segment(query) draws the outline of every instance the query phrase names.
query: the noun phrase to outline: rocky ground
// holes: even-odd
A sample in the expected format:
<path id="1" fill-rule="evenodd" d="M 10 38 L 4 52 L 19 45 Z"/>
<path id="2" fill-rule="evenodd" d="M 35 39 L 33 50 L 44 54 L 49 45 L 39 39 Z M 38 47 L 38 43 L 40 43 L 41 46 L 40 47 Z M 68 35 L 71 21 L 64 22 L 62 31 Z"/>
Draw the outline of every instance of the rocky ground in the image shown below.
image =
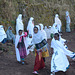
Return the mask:
<path id="1" fill-rule="evenodd" d="M 26 61 L 30 64 L 28 65 L 22 65 L 18 63 L 17 63 L 15 54 L 15 50 L 14 45 L 10 44 L 8 44 L 4 45 L 0 44 L 0 50 L 3 50 L 4 52 L 0 54 L 0 75 L 34 75 L 32 74 L 34 65 L 35 57 L 33 52 L 29 55 L 27 56 Z M 68 40 L 68 46 L 71 51 L 75 52 L 75 31 L 74 31 L 70 33 L 66 33 L 64 32 L 62 37 Z M 50 55 L 50 57 L 46 58 L 46 62 L 45 65 L 46 63 L 46 68 L 42 70 L 39 71 L 39 75 L 50 75 L 50 68 L 51 54 Z M 70 67 L 67 72 L 66 75 L 75 75 L 75 63 L 72 59 L 68 57 L 70 63 Z M 50 44 L 50 40 L 48 40 L 49 45 Z M 50 52 L 50 50 L 48 51 Z"/>

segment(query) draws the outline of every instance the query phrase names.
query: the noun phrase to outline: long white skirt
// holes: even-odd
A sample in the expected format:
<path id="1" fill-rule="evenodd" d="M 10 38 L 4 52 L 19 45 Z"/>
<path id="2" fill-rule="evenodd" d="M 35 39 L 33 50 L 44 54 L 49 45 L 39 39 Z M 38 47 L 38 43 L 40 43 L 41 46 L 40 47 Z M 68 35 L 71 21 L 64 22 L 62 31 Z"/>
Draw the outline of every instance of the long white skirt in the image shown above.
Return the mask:
<path id="1" fill-rule="evenodd" d="M 61 71 L 65 72 L 69 66 L 69 62 L 66 56 L 63 52 L 59 51 L 58 51 L 54 52 L 54 54 L 52 55 L 51 66 L 51 72 L 54 72 L 52 71 L 56 72 Z"/>
<path id="2" fill-rule="evenodd" d="M 16 49 L 16 55 L 17 61 L 21 61 L 19 51 L 17 47 Z"/>

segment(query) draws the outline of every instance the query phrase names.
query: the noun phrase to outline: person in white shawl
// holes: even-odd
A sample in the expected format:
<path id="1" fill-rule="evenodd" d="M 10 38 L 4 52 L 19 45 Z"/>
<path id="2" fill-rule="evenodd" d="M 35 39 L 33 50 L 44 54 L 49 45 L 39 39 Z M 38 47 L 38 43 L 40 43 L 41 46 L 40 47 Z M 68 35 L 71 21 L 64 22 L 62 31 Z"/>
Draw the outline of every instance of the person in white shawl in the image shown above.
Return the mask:
<path id="1" fill-rule="evenodd" d="M 53 53 L 51 61 L 51 70 L 52 74 L 50 75 L 55 75 L 52 73 L 56 73 L 60 71 L 64 73 L 65 72 L 66 72 L 69 67 L 69 62 L 67 58 L 68 55 L 70 57 L 73 59 L 75 58 L 75 53 L 72 52 L 64 47 L 64 46 L 59 40 L 59 34 L 57 33 L 55 33 L 54 37 L 51 42 L 51 47 L 53 51 Z M 67 55 L 67 56 L 66 56 L 66 55 Z"/>
<path id="2" fill-rule="evenodd" d="M 70 27 L 71 19 L 70 18 L 69 13 L 70 12 L 66 11 L 66 32 L 71 32 Z"/>
<path id="3" fill-rule="evenodd" d="M 50 31 L 47 27 L 46 25 L 44 29 L 47 35 L 47 39 L 50 39 Z"/>
<path id="4" fill-rule="evenodd" d="M 58 33 L 57 24 L 58 23 L 54 23 L 52 27 L 51 28 L 51 33 L 56 34 L 54 33 Z"/>
<path id="5" fill-rule="evenodd" d="M 27 29 L 28 33 L 32 35 L 32 39 L 33 37 L 33 32 L 34 24 L 34 20 L 33 22 L 34 18 L 32 17 L 31 17 L 28 23 Z"/>
<path id="6" fill-rule="evenodd" d="M 21 30 L 25 31 L 24 30 L 24 26 L 22 18 L 22 14 L 19 14 L 19 15 L 16 20 L 16 33 L 18 36 L 18 31 Z"/>
<path id="7" fill-rule="evenodd" d="M 57 24 L 57 28 L 59 32 L 61 32 L 61 28 L 62 24 L 60 18 L 59 20 L 59 15 L 57 13 L 55 16 L 55 23 Z"/>
<path id="8" fill-rule="evenodd" d="M 32 73 L 37 74 L 39 73 L 37 72 L 40 68 L 41 69 L 45 67 L 45 64 L 42 57 L 42 51 L 41 50 L 43 49 L 38 50 L 36 46 L 36 52 L 37 54 L 35 59 L 34 72 Z M 31 45 L 30 44 L 29 49 L 32 45 L 36 45 L 43 41 L 45 38 L 44 38 L 42 33 L 39 28 L 39 25 L 36 25 L 34 28 L 34 33 Z"/>
<path id="9" fill-rule="evenodd" d="M 7 36 L 4 30 L 3 25 L 0 25 L 0 42 L 5 43 L 6 43 L 7 39 L 6 41 Z"/>
<path id="10" fill-rule="evenodd" d="M 18 62 L 21 63 L 21 60 L 19 50 L 17 47 L 19 41 L 21 36 L 23 36 L 25 34 L 19 35 L 20 34 L 16 35 L 15 42 L 15 44 L 16 56 Z M 24 38 L 25 47 L 26 46 L 27 46 L 26 42 L 26 38 Z M 19 33 L 19 32 L 18 31 L 18 33 Z"/>
<path id="11" fill-rule="evenodd" d="M 50 38 L 53 38 L 54 34 L 57 33 L 58 33 L 57 25 L 58 24 L 54 23 L 50 30 Z"/>
<path id="12" fill-rule="evenodd" d="M 45 31 L 44 32 L 44 28 L 43 24 L 39 24 L 40 29 L 45 40 L 47 41 L 47 35 Z M 42 56 L 45 63 L 45 57 L 49 57 L 49 53 L 48 50 L 43 52 L 42 51 Z"/>
<path id="13" fill-rule="evenodd" d="M 43 24 L 39 24 L 40 28 L 40 30 L 41 30 L 43 35 L 47 42 L 47 35 L 44 29 L 44 28 Z"/>

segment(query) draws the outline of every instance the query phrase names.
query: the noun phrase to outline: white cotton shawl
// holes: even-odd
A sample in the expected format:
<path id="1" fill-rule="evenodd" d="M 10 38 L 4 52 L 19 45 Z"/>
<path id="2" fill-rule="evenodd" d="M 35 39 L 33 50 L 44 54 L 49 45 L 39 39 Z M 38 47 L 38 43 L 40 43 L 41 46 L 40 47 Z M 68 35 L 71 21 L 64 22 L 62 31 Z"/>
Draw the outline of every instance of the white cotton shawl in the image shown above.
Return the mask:
<path id="1" fill-rule="evenodd" d="M 54 33 L 58 33 L 58 31 L 56 27 L 57 24 L 55 22 L 51 28 L 51 33 L 56 34 Z"/>
<path id="2" fill-rule="evenodd" d="M 60 21 L 59 17 L 57 13 L 55 16 L 55 22 L 57 25 L 57 27 L 60 33 L 61 29 L 60 31 L 62 25 L 61 20 Z"/>
<path id="3" fill-rule="evenodd" d="M 69 12 L 67 10 L 66 12 L 66 16 L 69 16 Z"/>
<path id="4" fill-rule="evenodd" d="M 47 35 L 44 29 L 44 28 L 43 24 L 39 24 L 41 27 L 41 31 L 43 36 L 46 41 L 47 41 Z"/>
<path id="5" fill-rule="evenodd" d="M 72 52 L 64 47 L 64 46 L 61 42 L 61 41 L 56 40 L 53 38 L 51 42 L 51 48 L 55 49 L 54 50 L 54 52 L 52 56 L 51 65 L 51 72 L 55 71 L 53 72 L 64 71 L 64 72 L 68 69 L 66 69 L 69 65 L 68 59 L 67 59 L 66 55 L 70 56 L 71 57 L 75 56 L 75 53 Z M 61 66 L 61 64 L 62 64 L 62 65 Z"/>
<path id="6" fill-rule="evenodd" d="M 69 56 L 72 57 L 75 55 L 75 54 L 72 54 L 74 53 L 64 47 L 63 43 L 60 41 L 56 40 L 53 38 L 51 43 L 51 47 L 54 48 L 55 52 L 57 50 L 55 49 L 60 50 L 64 53 L 64 54 Z"/>
<path id="7" fill-rule="evenodd" d="M 7 36 L 4 30 L 3 25 L 0 25 L 0 42 L 2 42 L 4 38 L 7 38 Z"/>
<path id="8" fill-rule="evenodd" d="M 38 27 L 38 32 L 36 34 L 34 33 L 32 41 L 32 44 L 37 44 L 41 42 L 43 39 L 44 41 L 44 38 L 41 31 L 40 32 L 39 25 L 36 25 L 37 29 Z"/>
<path id="9" fill-rule="evenodd" d="M 20 37 L 19 35 L 16 35 L 15 41 L 15 45 L 16 55 L 17 61 L 21 61 L 20 56 L 20 55 L 19 51 L 17 47 Z"/>
<path id="10" fill-rule="evenodd" d="M 69 13 L 70 12 L 66 11 L 66 23 L 71 23 L 71 19 L 70 18 Z"/>
<path id="11" fill-rule="evenodd" d="M 18 31 L 20 30 L 24 30 L 24 25 L 22 19 L 22 14 L 19 14 L 18 18 L 16 20 L 16 33 L 18 36 Z"/>
<path id="12" fill-rule="evenodd" d="M 17 61 L 21 61 L 20 56 L 20 55 L 19 51 L 17 47 L 20 37 L 24 35 L 24 34 L 20 35 L 16 35 L 15 41 L 15 45 L 16 55 Z M 28 56 L 27 45 L 27 37 L 24 38 L 24 42 L 26 49 L 27 54 Z"/>
<path id="13" fill-rule="evenodd" d="M 34 25 L 32 21 L 35 19 L 32 17 L 31 17 L 28 23 L 27 30 L 28 31 L 30 32 L 28 33 L 32 35 L 33 38 L 33 31 Z"/>

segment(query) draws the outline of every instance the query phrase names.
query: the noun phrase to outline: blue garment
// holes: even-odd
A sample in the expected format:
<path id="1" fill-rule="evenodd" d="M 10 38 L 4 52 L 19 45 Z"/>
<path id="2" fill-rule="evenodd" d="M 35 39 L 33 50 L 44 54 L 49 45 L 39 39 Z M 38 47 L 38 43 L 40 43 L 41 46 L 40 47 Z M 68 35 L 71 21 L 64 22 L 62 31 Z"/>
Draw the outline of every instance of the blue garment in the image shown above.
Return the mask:
<path id="1" fill-rule="evenodd" d="M 66 16 L 66 32 L 71 32 L 70 27 L 70 23 L 71 21 L 69 16 Z"/>
<path id="2" fill-rule="evenodd" d="M 11 31 L 9 26 L 8 29 L 6 33 L 7 35 L 7 40 L 13 40 L 13 43 L 15 43 L 15 36 L 12 32 L 12 29 Z"/>
<path id="3" fill-rule="evenodd" d="M 5 44 L 7 42 L 7 38 L 4 38 L 2 42 L 1 43 Z"/>

